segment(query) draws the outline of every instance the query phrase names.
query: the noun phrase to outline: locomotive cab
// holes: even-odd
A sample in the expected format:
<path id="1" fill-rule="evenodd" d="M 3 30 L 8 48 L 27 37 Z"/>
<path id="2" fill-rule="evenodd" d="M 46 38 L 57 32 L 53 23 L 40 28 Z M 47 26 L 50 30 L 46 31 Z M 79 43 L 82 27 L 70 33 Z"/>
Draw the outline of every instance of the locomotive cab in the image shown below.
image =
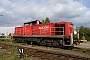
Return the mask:
<path id="1" fill-rule="evenodd" d="M 63 31 L 62 29 L 64 36 L 64 37 L 62 41 L 62 45 L 65 46 L 73 46 L 73 39 L 74 31 L 74 27 L 73 23 L 69 22 L 61 22 L 57 24 L 62 25 L 59 27 L 63 27 Z"/>
<path id="2" fill-rule="evenodd" d="M 42 23 L 38 20 L 34 21 L 24 23 L 24 26 L 27 26 L 38 25 Z"/>

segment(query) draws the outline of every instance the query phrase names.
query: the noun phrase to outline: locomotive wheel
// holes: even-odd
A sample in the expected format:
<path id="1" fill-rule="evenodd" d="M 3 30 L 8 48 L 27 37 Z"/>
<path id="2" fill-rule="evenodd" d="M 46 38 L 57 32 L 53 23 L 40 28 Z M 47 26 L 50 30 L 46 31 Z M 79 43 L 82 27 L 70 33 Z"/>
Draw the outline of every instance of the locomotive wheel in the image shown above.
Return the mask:
<path id="1" fill-rule="evenodd" d="M 37 43 L 40 45 L 44 45 L 45 47 L 46 43 L 45 39 L 39 39 Z"/>
<path id="2" fill-rule="evenodd" d="M 54 40 L 53 42 L 53 46 L 59 46 L 58 42 L 56 41 L 58 40 Z"/>

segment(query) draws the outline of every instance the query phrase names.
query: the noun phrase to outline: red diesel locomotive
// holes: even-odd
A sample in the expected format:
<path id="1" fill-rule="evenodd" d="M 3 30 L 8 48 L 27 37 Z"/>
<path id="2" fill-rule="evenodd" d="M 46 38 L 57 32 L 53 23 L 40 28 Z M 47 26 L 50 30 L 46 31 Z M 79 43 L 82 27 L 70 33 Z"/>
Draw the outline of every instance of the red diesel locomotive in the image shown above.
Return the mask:
<path id="1" fill-rule="evenodd" d="M 19 42 L 23 42 L 32 44 L 36 43 L 40 45 L 45 45 L 60 46 L 73 46 L 73 41 L 74 43 L 73 39 L 74 29 L 74 24 L 70 22 L 61 22 L 51 23 L 43 24 L 38 20 L 33 21 L 24 23 L 24 25 L 19 27 L 15 27 L 14 36 L 12 37 L 16 40 L 15 41 Z"/>

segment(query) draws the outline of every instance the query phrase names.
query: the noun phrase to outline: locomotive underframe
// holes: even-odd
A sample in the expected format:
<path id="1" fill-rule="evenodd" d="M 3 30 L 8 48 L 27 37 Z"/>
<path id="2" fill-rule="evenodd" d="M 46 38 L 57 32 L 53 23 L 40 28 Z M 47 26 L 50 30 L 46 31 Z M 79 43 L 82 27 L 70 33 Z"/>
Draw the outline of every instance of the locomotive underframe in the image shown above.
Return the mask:
<path id="1" fill-rule="evenodd" d="M 37 36 L 33 35 L 35 36 L 13 36 L 13 38 L 14 38 L 16 42 L 20 42 L 24 43 L 35 44 L 49 46 L 54 46 L 58 47 L 67 46 L 74 46 L 71 44 L 71 40 L 70 36 L 66 37 L 67 36 L 58 36 L 60 35 L 56 36 Z"/>

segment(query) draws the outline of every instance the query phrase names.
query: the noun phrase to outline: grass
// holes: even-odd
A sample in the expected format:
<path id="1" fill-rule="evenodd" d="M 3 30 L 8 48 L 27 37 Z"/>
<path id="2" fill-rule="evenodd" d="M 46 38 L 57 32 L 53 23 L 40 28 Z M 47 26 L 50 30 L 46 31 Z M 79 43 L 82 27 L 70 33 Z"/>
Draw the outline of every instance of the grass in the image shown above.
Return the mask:
<path id="1" fill-rule="evenodd" d="M 8 48 L 7 51 L 9 52 L 0 52 L 0 60 L 30 60 L 30 59 L 26 57 L 19 59 L 20 56 L 16 56 L 17 52 L 17 48 L 15 47 L 11 48 Z M 28 44 L 22 43 L 18 43 L 13 40 L 9 39 L 2 39 L 4 38 L 0 39 L 0 42 L 9 44 L 9 43 L 22 45 L 26 45 Z"/>
<path id="2" fill-rule="evenodd" d="M 27 46 L 29 44 L 23 43 L 18 43 L 14 40 L 10 39 L 6 39 L 0 38 L 0 42 L 5 43 L 9 43 L 22 45 L 26 45 Z"/>
<path id="3" fill-rule="evenodd" d="M 0 42 L 11 43 L 14 41 L 10 39 L 8 39 L 0 38 Z"/>
<path id="4" fill-rule="evenodd" d="M 8 48 L 7 51 L 9 52 L 0 52 L 0 60 L 30 60 L 30 59 L 26 57 L 22 58 L 19 58 L 21 57 L 16 55 L 17 53 L 17 48 L 13 47 L 14 48 Z"/>
<path id="5" fill-rule="evenodd" d="M 0 55 L 0 60 L 22 60 L 20 59 L 25 60 L 29 60 L 31 59 L 24 57 L 26 58 L 20 58 L 13 53 L 14 54 L 9 54 L 9 55 L 5 53 L 0 53 L 1 54 L 3 55 L 1 57 Z"/>

